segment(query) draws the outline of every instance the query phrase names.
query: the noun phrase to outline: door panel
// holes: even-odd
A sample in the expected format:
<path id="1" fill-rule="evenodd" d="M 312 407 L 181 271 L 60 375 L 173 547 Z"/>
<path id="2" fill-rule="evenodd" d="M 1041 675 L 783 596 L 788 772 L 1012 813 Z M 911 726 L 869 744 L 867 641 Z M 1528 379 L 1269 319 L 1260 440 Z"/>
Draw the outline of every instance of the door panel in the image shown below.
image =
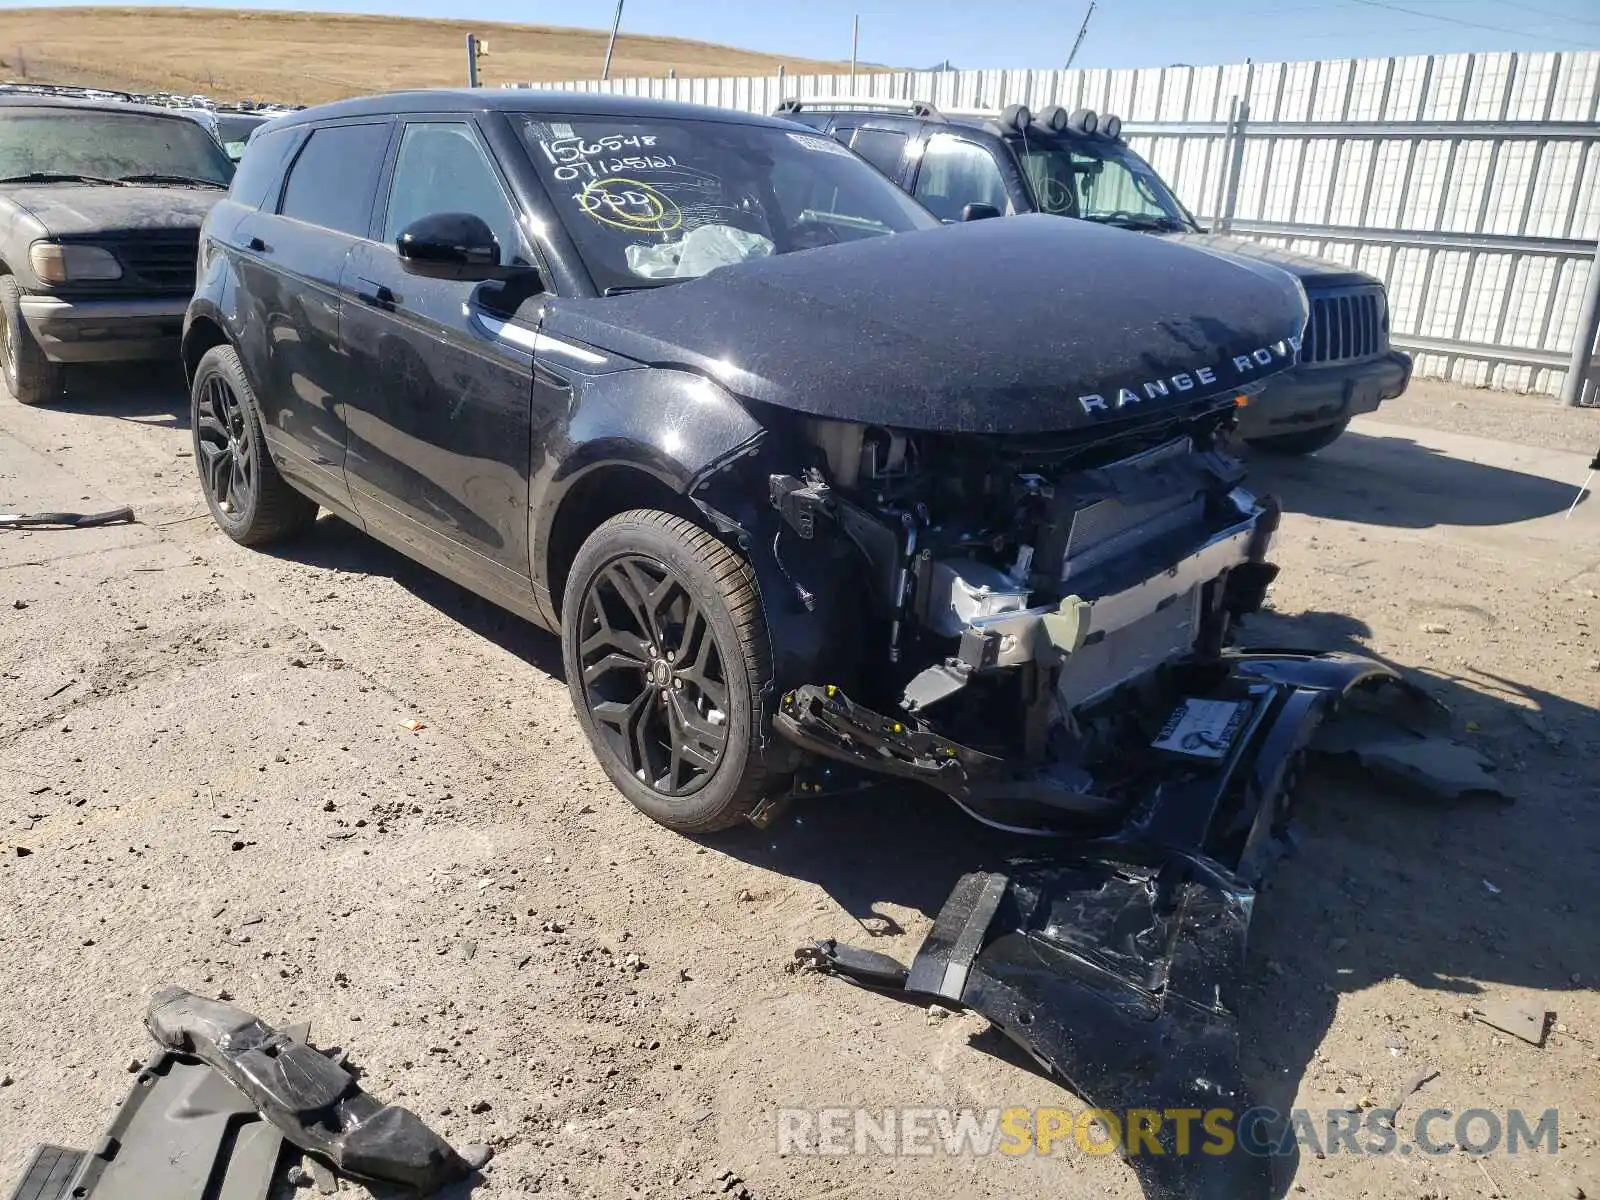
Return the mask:
<path id="1" fill-rule="evenodd" d="M 236 236 L 241 300 L 250 310 L 241 314 L 241 351 L 257 393 L 265 433 L 281 471 L 302 485 L 348 508 L 351 499 L 344 479 L 345 433 L 339 393 L 346 368 L 340 349 L 338 287 L 352 239 L 347 235 L 296 222 L 255 214 L 245 220 Z"/>
<path id="2" fill-rule="evenodd" d="M 349 510 L 351 497 L 345 479 L 344 387 L 349 377 L 342 345 L 340 288 L 350 250 L 370 222 L 377 179 L 392 130 L 392 121 L 384 120 L 315 126 L 298 148 L 280 192 L 260 198 L 273 215 L 257 213 L 247 218 L 233 236 L 245 296 L 254 309 L 245 316 L 243 355 L 253 367 L 266 436 L 280 469 L 301 485 Z"/>
<path id="3" fill-rule="evenodd" d="M 477 212 L 496 231 L 505 265 L 524 258 L 512 208 L 470 124 L 458 121 L 411 121 L 398 140 L 385 218 L 376 224 L 383 241 L 360 241 L 350 253 L 343 282 L 343 336 L 347 351 L 348 392 L 346 474 L 358 513 L 422 554 L 445 556 L 461 572 L 506 585 L 529 576 L 527 503 L 531 448 L 532 326 L 517 340 L 496 334 L 525 298 L 514 285 L 429 279 L 404 273 L 391 237 L 412 220 L 436 211 Z"/>

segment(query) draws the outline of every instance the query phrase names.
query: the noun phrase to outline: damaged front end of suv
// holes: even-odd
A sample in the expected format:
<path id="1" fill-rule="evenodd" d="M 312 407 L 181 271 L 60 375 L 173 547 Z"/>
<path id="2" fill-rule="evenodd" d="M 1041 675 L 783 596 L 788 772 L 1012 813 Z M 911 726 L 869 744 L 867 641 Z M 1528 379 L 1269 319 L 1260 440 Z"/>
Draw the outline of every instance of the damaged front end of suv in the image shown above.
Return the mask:
<path id="1" fill-rule="evenodd" d="M 739 547 L 757 581 L 773 664 L 764 698 L 768 776 L 792 780 L 787 800 L 873 780 L 923 783 L 989 826 L 1046 839 L 1047 858 L 963 879 L 910 972 L 882 956 L 824 942 L 805 951 L 815 965 L 861 982 L 975 1007 L 1093 1104 L 1106 1108 L 1246 1108 L 1237 1060 L 1235 995 L 1255 886 L 1280 849 L 1301 758 L 1318 724 L 1352 694 L 1421 721 L 1428 703 L 1384 666 L 1355 656 L 1233 650 L 1233 623 L 1259 607 L 1276 571 L 1268 557 L 1279 507 L 1250 491 L 1225 442 L 1250 394 L 1295 362 L 1306 298 L 1292 276 L 1109 230 L 1024 217 L 747 265 L 661 294 L 627 297 L 629 328 L 703 375 L 709 409 L 735 397 L 760 428 L 696 473 L 687 491 L 706 521 Z M 1261 1161 L 1166 1156 L 1135 1162 L 1152 1194 L 1249 1198 L 1265 1191 Z M 683 350 L 712 303 L 741 354 Z M 595 659 L 577 658 L 584 671 L 603 666 L 611 634 L 595 631 Z M 1014 268 L 1030 255 L 1062 273 Z M 781 298 L 782 325 L 759 316 Z M 751 816 L 762 824 L 776 807 L 768 799 Z M 663 357 L 637 341 L 630 357 Z M 619 344 L 577 325 L 590 343 Z"/>

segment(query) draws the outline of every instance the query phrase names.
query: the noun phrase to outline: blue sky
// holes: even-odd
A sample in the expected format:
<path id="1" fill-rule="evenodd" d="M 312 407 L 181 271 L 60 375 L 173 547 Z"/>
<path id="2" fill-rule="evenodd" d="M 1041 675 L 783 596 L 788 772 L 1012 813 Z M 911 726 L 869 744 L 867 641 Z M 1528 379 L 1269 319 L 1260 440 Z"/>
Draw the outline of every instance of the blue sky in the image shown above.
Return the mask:
<path id="1" fill-rule="evenodd" d="M 1593 0 L 1285 0 L 1277 5 L 1268 0 L 1100 0 L 1076 65 L 1110 67 L 1368 56 L 1467 51 L 1600 49 L 1600 5 Z M 861 14 L 861 58 L 868 61 L 926 68 L 947 59 L 960 68 L 1062 66 L 1089 0 L 1045 0 L 1035 5 L 977 0 L 805 0 L 801 3 L 731 3 L 727 0 L 625 0 L 624 31 L 670 34 L 807 57 L 848 59 L 852 13 Z M 209 0 L 224 7 L 313 9 L 605 27 L 610 23 L 614 0 L 565 0 L 557 5 L 521 0 L 331 0 L 284 3 L 256 0 L 232 4 Z"/>

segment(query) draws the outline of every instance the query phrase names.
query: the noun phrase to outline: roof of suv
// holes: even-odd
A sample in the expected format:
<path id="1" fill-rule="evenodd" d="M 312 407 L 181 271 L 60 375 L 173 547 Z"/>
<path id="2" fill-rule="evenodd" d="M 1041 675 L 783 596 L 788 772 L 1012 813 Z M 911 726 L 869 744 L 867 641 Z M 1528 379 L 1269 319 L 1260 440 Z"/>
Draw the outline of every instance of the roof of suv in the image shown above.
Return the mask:
<path id="1" fill-rule="evenodd" d="M 473 112 L 490 110 L 517 113 L 607 117 L 650 117 L 685 120 L 713 120 L 793 129 L 793 124 L 785 120 L 727 109 L 712 109 L 699 105 L 610 94 L 522 89 L 479 89 L 435 89 L 404 91 L 333 102 L 283 116 L 277 123 L 281 127 L 336 118 L 447 111 Z"/>
<path id="2" fill-rule="evenodd" d="M 185 120 L 191 119 L 180 111 L 165 107 L 133 103 L 114 99 L 94 100 L 62 97 L 48 94 L 19 92 L 11 93 L 0 92 L 0 108 L 58 109 L 81 111 L 94 111 L 124 114 L 132 112 L 137 114 L 162 116 Z"/>

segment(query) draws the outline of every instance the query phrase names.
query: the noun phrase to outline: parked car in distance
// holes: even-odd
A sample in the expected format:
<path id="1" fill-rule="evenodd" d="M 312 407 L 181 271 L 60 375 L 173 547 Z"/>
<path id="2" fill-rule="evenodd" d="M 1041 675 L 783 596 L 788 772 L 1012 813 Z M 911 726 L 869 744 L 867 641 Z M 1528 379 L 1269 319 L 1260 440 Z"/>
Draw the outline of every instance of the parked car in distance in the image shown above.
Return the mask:
<path id="1" fill-rule="evenodd" d="M 1077 222 L 1032 216 L 947 227 L 837 142 L 783 120 L 620 96 L 479 90 L 406 93 L 339 102 L 279 119 L 255 136 L 230 193 L 208 217 L 183 342 L 199 481 L 218 527 L 241 544 L 262 545 L 308 529 L 321 507 L 560 637 L 578 720 L 612 781 L 644 813 L 683 832 L 728 828 L 832 759 L 931 782 L 980 819 L 1006 825 L 1115 820 L 1134 801 L 1088 795 L 1101 764 L 1151 758 L 1128 704 L 1163 704 L 1130 682 L 1198 654 L 1213 687 L 1228 621 L 1258 605 L 1275 569 L 1263 561 L 1276 514 L 1239 487 L 1240 467 L 1218 450 L 1244 395 L 1292 364 L 1306 297 L 1292 276 L 1267 265 Z M 849 691 L 863 704 L 838 718 L 877 732 L 827 731 L 803 689 L 826 685 L 829 705 Z M 1050 636 L 1083 650 L 1058 659 Z"/>
<path id="2" fill-rule="evenodd" d="M 49 400 L 62 390 L 61 364 L 176 357 L 186 304 L 194 289 L 199 230 L 206 213 L 228 188 L 234 169 L 216 140 L 195 121 L 177 112 L 111 100 L 83 101 L 36 94 L 0 94 L 0 368 L 14 397 L 29 405 Z"/>
<path id="3" fill-rule="evenodd" d="M 1260 449 L 1300 455 L 1323 448 L 1343 433 L 1350 419 L 1402 394 L 1410 381 L 1411 357 L 1390 345 L 1387 294 L 1380 280 L 1350 267 L 1241 238 L 1204 232 L 1167 184 L 1120 136 L 1120 121 L 1083 110 L 1070 114 L 1057 106 L 1035 115 L 1019 104 L 996 112 L 944 112 L 923 102 L 849 101 L 829 99 L 787 101 L 778 115 L 824 131 L 855 150 L 946 221 L 957 220 L 970 205 L 1002 215 L 1037 212 L 1077 218 L 1185 242 L 1205 249 L 1267 261 L 1298 276 L 1307 292 L 1311 307 L 1297 368 L 1282 375 L 1241 414 L 1238 434 Z"/>

